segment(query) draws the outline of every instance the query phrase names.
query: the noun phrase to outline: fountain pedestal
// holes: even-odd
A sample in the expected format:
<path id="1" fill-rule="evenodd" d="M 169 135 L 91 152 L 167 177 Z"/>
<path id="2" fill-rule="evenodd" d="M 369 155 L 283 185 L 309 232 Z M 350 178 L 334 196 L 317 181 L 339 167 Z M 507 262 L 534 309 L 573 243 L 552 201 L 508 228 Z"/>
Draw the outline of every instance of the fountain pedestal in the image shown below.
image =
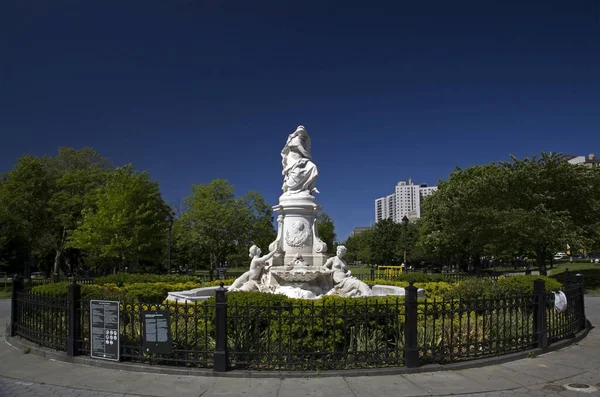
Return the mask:
<path id="1" fill-rule="evenodd" d="M 301 255 L 305 262 L 315 268 L 321 268 L 327 260 L 327 245 L 319 238 L 317 228 L 317 216 L 320 209 L 314 197 L 306 192 L 290 194 L 284 193 L 279 199 L 279 205 L 272 207 L 278 214 L 278 231 L 276 240 L 269 247 L 269 251 L 277 251 L 270 261 L 274 268 L 292 263 L 298 255 Z"/>

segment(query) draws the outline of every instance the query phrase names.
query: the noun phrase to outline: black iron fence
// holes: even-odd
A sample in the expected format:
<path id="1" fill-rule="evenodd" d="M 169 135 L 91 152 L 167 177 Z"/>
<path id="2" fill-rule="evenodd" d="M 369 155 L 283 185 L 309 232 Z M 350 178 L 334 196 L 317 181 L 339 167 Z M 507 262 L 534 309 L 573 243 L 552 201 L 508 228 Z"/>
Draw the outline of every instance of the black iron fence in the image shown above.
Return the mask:
<path id="1" fill-rule="evenodd" d="M 58 281 L 66 281 L 79 284 L 94 284 L 94 278 L 76 278 L 70 277 L 62 280 L 57 279 L 47 278 L 33 278 L 27 281 L 27 283 L 33 286 L 40 285 L 49 284 Z"/>
<path id="2" fill-rule="evenodd" d="M 68 332 L 68 321 L 70 313 L 68 303 L 68 299 L 64 297 L 54 297 L 41 295 L 30 291 L 26 291 L 23 287 L 22 281 L 18 280 L 13 283 L 11 315 L 11 335 L 19 335 L 41 346 L 46 346 L 57 350 L 66 351 Z"/>
<path id="3" fill-rule="evenodd" d="M 404 300 L 398 298 L 372 302 L 367 300 L 341 301 L 300 301 L 296 304 L 231 304 L 227 306 L 227 341 L 229 360 L 229 367 L 248 369 L 280 369 L 284 370 L 362 368 L 393 366 L 400 366 L 404 364 L 404 351 L 405 309 Z"/>
<path id="4" fill-rule="evenodd" d="M 586 326 L 582 278 L 576 277 L 568 279 L 563 289 L 568 301 L 567 311 L 559 312 L 554 308 L 554 294 L 546 294 L 544 280 L 535 280 L 533 295 L 516 295 L 470 300 L 437 300 L 417 299 L 417 288 L 412 285 L 406 288 L 406 297 L 355 299 L 351 300 L 325 299 L 318 301 L 296 300 L 274 300 L 269 303 L 227 298 L 225 287 L 217 289 L 215 298 L 202 303 L 181 303 L 147 304 L 136 301 L 120 301 L 120 348 L 122 360 L 154 364 L 206 368 L 222 371 L 234 369 L 257 370 L 319 370 L 400 366 L 415 367 L 430 363 L 447 363 L 537 348 L 546 348 L 549 344 L 572 337 Z M 23 291 L 22 282 L 16 282 L 13 294 L 11 333 L 71 355 L 90 354 L 90 302 L 81 298 L 79 285 L 71 284 L 68 298 L 50 297 Z M 152 354 L 144 350 L 143 331 L 143 312 L 161 310 L 169 312 L 172 348 L 168 353 Z"/>
<path id="5" fill-rule="evenodd" d="M 418 315 L 418 343 L 421 361 L 427 363 L 444 363 L 485 356 L 499 355 L 527 349 L 534 347 L 533 336 L 535 331 L 533 324 L 534 305 L 531 295 L 522 295 L 518 296 L 503 296 L 491 299 L 484 298 L 467 301 L 458 300 L 444 301 L 426 301 L 418 305 L 417 311 Z"/>

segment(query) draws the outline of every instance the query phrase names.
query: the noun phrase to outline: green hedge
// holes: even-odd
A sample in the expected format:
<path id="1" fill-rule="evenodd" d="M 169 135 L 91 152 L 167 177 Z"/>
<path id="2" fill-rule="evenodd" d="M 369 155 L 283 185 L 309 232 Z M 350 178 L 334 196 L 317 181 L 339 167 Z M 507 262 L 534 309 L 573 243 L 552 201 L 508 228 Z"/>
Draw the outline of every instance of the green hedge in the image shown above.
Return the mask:
<path id="1" fill-rule="evenodd" d="M 549 277 L 533 275 L 524 276 L 501 277 L 496 281 L 488 279 L 478 279 L 476 278 L 463 280 L 455 284 L 451 291 L 446 295 L 446 298 L 456 299 L 461 298 L 465 300 L 483 298 L 489 298 L 506 295 L 518 295 L 533 294 L 534 280 L 539 279 L 543 279 L 545 283 L 546 292 L 555 291 L 562 289 L 561 283 Z"/>
<path id="2" fill-rule="evenodd" d="M 394 282 L 407 282 L 412 281 L 416 283 L 443 282 L 452 282 L 456 279 L 450 274 L 429 274 L 421 272 L 410 272 L 398 274 L 393 276 Z M 378 280 L 387 280 L 383 276 L 382 278 L 378 278 Z M 377 279 L 377 272 L 375 272 L 375 276 Z"/>
<path id="3" fill-rule="evenodd" d="M 120 287 L 128 284 L 147 283 L 179 283 L 194 282 L 199 283 L 203 281 L 202 277 L 186 275 L 169 275 L 147 274 L 125 273 L 120 273 L 118 274 L 110 275 L 94 279 L 94 284 L 99 285 L 114 284 Z"/>
<path id="4" fill-rule="evenodd" d="M 168 276 L 127 274 L 122 277 L 110 276 L 101 279 L 99 284 L 91 285 L 82 285 L 82 297 L 86 299 L 107 299 L 130 300 L 146 303 L 158 303 L 166 299 L 168 292 L 187 290 L 202 287 L 217 286 L 223 283 L 227 286 L 232 284 L 235 279 L 215 280 L 211 282 L 196 281 L 189 281 L 189 276 Z M 415 287 L 424 289 L 428 298 L 443 299 L 470 299 L 495 297 L 500 295 L 527 294 L 533 293 L 533 281 L 540 278 L 546 280 L 546 288 L 547 292 L 562 289 L 560 282 L 552 278 L 540 276 L 528 276 L 500 277 L 496 282 L 488 279 L 470 278 L 454 283 L 443 281 L 432 281 L 432 275 L 424 275 L 423 279 L 414 283 Z M 53 296 L 68 296 L 68 282 L 62 282 L 35 286 L 32 291 Z M 389 285 L 404 287 L 408 286 L 408 281 L 391 281 L 383 279 L 376 279 L 371 284 Z M 259 294 L 267 303 L 272 299 L 269 294 Z M 137 282 L 144 279 L 151 280 L 164 280 L 159 282 L 153 281 Z M 111 279 L 120 283 L 108 283 Z M 169 283 L 165 280 L 174 280 Z M 590 281 L 596 281 L 589 277 Z"/>
<path id="5" fill-rule="evenodd" d="M 600 293 L 600 265 L 597 265 L 599 268 L 583 269 L 571 271 L 571 274 L 579 274 L 583 275 L 584 285 L 586 291 L 591 291 L 596 293 Z M 563 283 L 567 273 L 563 272 L 550 277 L 558 282 Z"/>
<path id="6" fill-rule="evenodd" d="M 391 352 L 384 358 L 378 357 L 391 365 L 398 365 L 402 358 L 404 319 L 404 302 L 402 297 L 386 297 L 344 298 L 336 296 L 325 296 L 318 300 L 295 299 L 280 295 L 255 292 L 233 292 L 228 294 L 228 345 L 234 366 L 238 368 L 248 368 L 243 362 L 254 361 L 250 368 L 257 369 L 276 368 L 270 360 L 264 357 L 264 352 L 269 352 L 271 356 L 280 357 L 295 363 L 296 369 L 306 369 L 313 365 L 310 352 L 318 355 L 317 361 L 321 361 L 325 365 L 328 361 L 343 360 L 348 353 L 354 357 L 363 357 L 364 366 L 369 366 L 369 354 L 378 350 Z M 215 298 L 210 298 L 204 305 L 213 306 Z M 316 362 L 318 368 L 327 369 Z M 385 365 L 384 361 L 378 365 Z"/>
<path id="7" fill-rule="evenodd" d="M 152 283 L 136 283 L 125 285 L 120 287 L 115 284 L 91 285 L 81 285 L 81 295 L 83 299 L 109 299 L 123 301 L 132 301 L 146 303 L 159 303 L 165 300 L 169 292 L 187 290 L 202 287 L 202 283 L 194 282 L 171 283 L 161 282 L 156 282 Z M 68 296 L 69 283 L 65 282 L 47 284 L 33 287 L 31 292 L 54 296 Z"/>

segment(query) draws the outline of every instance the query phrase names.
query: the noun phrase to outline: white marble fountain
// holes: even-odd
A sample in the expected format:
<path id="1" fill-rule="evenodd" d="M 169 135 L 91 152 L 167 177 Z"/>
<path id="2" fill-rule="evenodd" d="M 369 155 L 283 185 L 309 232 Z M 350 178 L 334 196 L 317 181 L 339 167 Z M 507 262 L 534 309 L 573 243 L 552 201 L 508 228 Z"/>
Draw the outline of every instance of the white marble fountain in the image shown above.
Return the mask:
<path id="1" fill-rule="evenodd" d="M 327 245 L 319 238 L 317 230 L 317 216 L 320 209 L 313 194 L 318 192 L 315 185 L 318 175 L 317 166 L 312 162 L 310 138 L 304 126 L 299 126 L 289 137 L 281 152 L 283 171 L 283 193 L 279 199 L 279 205 L 272 207 L 278 214 L 278 231 L 276 240 L 269 245 L 269 253 L 261 257 L 261 250 L 254 245 L 249 250 L 251 260 L 250 269 L 228 287 L 228 291 L 258 291 L 266 293 L 282 294 L 294 298 L 314 299 L 326 295 L 339 295 L 345 297 L 404 295 L 404 288 L 381 285 L 375 285 L 371 288 L 362 281 L 351 275 L 343 258 L 347 248 L 339 246 L 335 256 L 330 258 L 326 255 Z M 192 302 L 207 299 L 214 295 L 214 290 L 219 287 L 206 287 L 186 291 L 170 292 L 167 300 L 185 302 Z M 424 290 L 418 289 L 418 294 L 424 297 Z"/>

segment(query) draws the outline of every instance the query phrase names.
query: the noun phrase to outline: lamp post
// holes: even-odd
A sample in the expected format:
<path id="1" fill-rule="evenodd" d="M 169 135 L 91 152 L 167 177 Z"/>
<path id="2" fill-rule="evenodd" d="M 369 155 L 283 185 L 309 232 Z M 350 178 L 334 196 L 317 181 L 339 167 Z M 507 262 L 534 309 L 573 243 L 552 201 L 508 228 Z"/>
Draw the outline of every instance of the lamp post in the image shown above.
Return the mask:
<path id="1" fill-rule="evenodd" d="M 409 221 L 408 217 L 405 215 L 402 219 L 402 223 L 404 227 L 404 264 L 406 264 L 407 256 L 407 228 Z"/>
<path id="2" fill-rule="evenodd" d="M 168 274 L 172 273 L 171 272 L 171 251 L 172 231 L 173 219 L 173 215 L 171 211 L 169 211 L 167 215 L 167 219 L 166 220 L 168 228 Z"/>

